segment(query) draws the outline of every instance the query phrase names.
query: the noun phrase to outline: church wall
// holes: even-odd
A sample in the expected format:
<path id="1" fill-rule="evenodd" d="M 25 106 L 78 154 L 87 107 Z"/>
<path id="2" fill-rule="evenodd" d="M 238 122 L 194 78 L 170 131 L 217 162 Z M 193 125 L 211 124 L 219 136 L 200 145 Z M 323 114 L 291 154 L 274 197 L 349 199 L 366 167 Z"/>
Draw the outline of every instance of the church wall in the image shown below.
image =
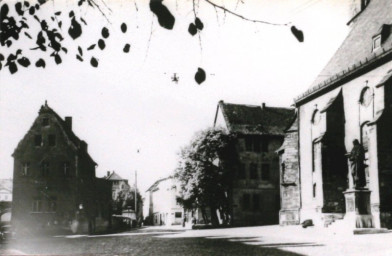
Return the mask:
<path id="1" fill-rule="evenodd" d="M 311 121 L 317 103 L 317 109 L 322 110 L 331 98 L 335 97 L 342 87 L 344 107 L 344 112 L 346 120 L 345 125 L 345 143 L 346 151 L 351 151 L 352 147 L 352 141 L 355 139 L 360 139 L 361 133 L 360 124 L 373 120 L 374 115 L 380 110 L 384 109 L 384 88 L 374 88 L 382 79 L 392 67 L 392 61 L 345 84 L 341 87 L 337 88 L 318 97 L 304 104 L 299 107 L 299 137 L 300 159 L 301 181 L 301 196 L 302 200 L 301 217 L 301 221 L 308 219 L 313 219 L 318 216 L 321 217 L 319 208 L 322 203 L 320 192 L 321 185 L 317 184 L 316 194 L 316 198 L 313 198 L 313 182 L 321 182 L 319 173 L 312 173 L 313 166 L 312 159 L 312 142 L 318 135 L 324 133 L 323 128 L 325 115 L 321 115 L 321 119 L 317 128 L 313 127 Z M 368 156 L 373 158 L 368 160 L 369 168 L 370 182 L 369 187 L 372 191 L 371 196 L 371 200 L 372 208 L 376 208 L 379 203 L 378 182 L 378 167 L 377 159 L 373 159 L 377 154 L 375 146 L 369 146 L 369 152 Z M 374 92 L 374 99 L 367 108 L 362 107 L 359 103 L 361 92 L 366 85 Z M 377 135 L 375 131 L 370 131 L 369 137 L 370 143 L 375 143 Z"/>

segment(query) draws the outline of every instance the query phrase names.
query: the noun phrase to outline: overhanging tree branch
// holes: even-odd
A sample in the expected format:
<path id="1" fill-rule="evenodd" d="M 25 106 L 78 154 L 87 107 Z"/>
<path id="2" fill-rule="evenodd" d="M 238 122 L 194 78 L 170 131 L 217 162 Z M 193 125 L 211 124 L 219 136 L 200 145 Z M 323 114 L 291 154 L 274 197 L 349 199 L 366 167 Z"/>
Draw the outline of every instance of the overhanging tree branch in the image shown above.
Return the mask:
<path id="1" fill-rule="evenodd" d="M 247 21 L 251 22 L 264 24 L 268 25 L 281 26 L 287 26 L 291 24 L 291 22 L 285 23 L 274 23 L 266 21 L 253 19 L 248 18 L 242 15 L 232 11 L 228 9 L 227 8 L 214 3 L 209 0 L 203 0 L 206 2 L 211 5 L 224 11 L 225 12 L 229 13 L 232 15 Z"/>

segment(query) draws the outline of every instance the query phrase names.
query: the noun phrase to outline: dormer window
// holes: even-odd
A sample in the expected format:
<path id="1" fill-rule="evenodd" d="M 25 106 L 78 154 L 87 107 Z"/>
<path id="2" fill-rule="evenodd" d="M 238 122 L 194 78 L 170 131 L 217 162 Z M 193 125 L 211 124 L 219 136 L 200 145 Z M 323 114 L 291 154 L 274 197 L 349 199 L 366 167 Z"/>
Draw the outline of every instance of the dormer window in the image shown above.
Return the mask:
<path id="1" fill-rule="evenodd" d="M 379 49 L 381 49 L 382 45 L 387 39 L 390 36 L 391 32 L 391 24 L 383 24 L 379 29 L 372 39 L 372 48 L 373 52 Z"/>
<path id="2" fill-rule="evenodd" d="M 373 52 L 381 48 L 381 34 L 376 36 L 373 39 Z"/>
<path id="3" fill-rule="evenodd" d="M 42 121 L 42 126 L 45 127 L 49 126 L 49 118 L 43 118 Z"/>

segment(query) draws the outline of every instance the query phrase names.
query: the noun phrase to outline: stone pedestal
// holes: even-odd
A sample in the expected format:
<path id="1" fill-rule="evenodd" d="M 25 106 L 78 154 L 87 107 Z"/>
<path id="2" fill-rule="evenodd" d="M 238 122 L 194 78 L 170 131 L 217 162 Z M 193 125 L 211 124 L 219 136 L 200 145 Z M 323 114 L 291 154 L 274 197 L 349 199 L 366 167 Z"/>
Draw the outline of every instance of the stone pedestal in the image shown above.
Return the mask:
<path id="1" fill-rule="evenodd" d="M 355 229 L 370 228 L 374 228 L 374 224 L 373 217 L 371 213 L 370 200 L 370 195 L 371 191 L 367 189 L 349 189 L 343 193 L 345 197 L 346 207 L 346 214 L 344 220 L 349 228 Z"/>

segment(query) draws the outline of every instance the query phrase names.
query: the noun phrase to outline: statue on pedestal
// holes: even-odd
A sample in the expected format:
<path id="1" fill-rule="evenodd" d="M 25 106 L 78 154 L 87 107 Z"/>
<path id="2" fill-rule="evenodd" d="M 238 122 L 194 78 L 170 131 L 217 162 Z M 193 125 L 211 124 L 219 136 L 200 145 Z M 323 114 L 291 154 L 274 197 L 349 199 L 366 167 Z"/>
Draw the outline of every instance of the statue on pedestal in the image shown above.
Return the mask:
<path id="1" fill-rule="evenodd" d="M 353 142 L 353 148 L 349 155 L 348 156 L 350 161 L 351 169 L 351 173 L 353 180 L 353 185 L 355 189 L 361 189 L 365 187 L 366 185 L 365 165 L 364 160 L 365 162 L 365 152 L 363 147 L 356 138 Z"/>

